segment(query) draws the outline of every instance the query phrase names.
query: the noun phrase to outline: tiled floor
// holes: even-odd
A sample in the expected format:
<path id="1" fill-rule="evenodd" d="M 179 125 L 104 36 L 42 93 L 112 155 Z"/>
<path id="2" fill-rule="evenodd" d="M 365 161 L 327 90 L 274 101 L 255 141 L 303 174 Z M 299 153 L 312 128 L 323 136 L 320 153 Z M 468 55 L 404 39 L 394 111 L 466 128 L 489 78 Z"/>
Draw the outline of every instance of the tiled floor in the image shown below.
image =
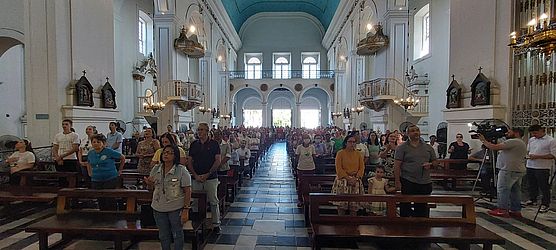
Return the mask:
<path id="1" fill-rule="evenodd" d="M 307 229 L 304 225 L 302 210 L 296 207 L 297 198 L 295 188 L 285 147 L 285 143 L 278 143 L 273 145 L 253 179 L 245 181 L 236 201 L 231 205 L 226 216 L 222 220 L 222 235 L 210 235 L 205 249 L 310 249 L 311 244 Z M 536 213 L 536 208 L 528 207 L 523 210 L 524 219 L 519 220 L 496 218 L 487 215 L 486 211 L 494 205 L 490 202 L 478 201 L 476 210 L 478 214 L 477 223 L 486 228 L 506 238 L 506 244 L 502 247 L 495 245 L 494 249 L 556 249 L 556 213 L 552 211 L 545 214 L 541 214 L 535 223 L 532 219 Z M 8 208 L 0 207 L 0 249 L 38 249 L 38 237 L 34 234 L 24 232 L 25 226 L 49 216 L 54 213 L 52 206 L 42 205 L 17 204 Z M 74 242 L 65 248 L 78 250 L 87 249 L 111 249 L 114 245 L 110 242 L 81 240 Z M 329 246 L 331 249 L 339 248 L 346 249 L 378 249 L 373 243 L 363 242 L 345 242 L 339 241 Z M 149 241 L 136 244 L 130 249 L 161 249 L 158 241 Z M 455 213 L 455 207 L 447 206 L 438 206 L 434 213 Z M 443 244 L 430 246 L 434 249 L 452 249 L 448 246 Z M 56 234 L 49 237 L 50 241 L 58 240 L 61 236 Z M 444 191 L 436 187 L 434 193 L 455 193 Z M 480 249 L 479 245 L 474 245 L 471 249 Z M 461 191 L 460 194 L 469 194 L 469 191 Z M 190 249 L 190 244 L 185 246 Z"/>

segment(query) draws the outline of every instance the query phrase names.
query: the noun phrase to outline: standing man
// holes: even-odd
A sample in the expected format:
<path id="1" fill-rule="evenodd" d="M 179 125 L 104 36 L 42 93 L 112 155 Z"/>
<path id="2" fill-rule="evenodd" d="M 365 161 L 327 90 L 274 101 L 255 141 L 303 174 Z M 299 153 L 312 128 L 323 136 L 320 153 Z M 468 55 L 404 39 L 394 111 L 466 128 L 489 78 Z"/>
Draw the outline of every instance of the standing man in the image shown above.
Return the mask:
<path id="1" fill-rule="evenodd" d="M 499 169 L 497 184 L 497 208 L 489 211 L 488 213 L 493 216 L 506 217 L 521 217 L 521 184 L 522 178 L 525 174 L 526 170 L 524 160 L 527 153 L 527 147 L 521 138 L 523 135 L 523 130 L 519 128 L 513 128 L 506 133 L 507 140 L 498 144 L 494 144 L 485 139 L 484 135 L 479 135 L 479 139 L 487 148 L 499 151 L 497 157 L 496 168 Z"/>
<path id="2" fill-rule="evenodd" d="M 232 152 L 231 144 L 228 143 L 229 138 L 228 134 L 224 133 L 220 130 L 215 130 L 213 134 L 214 136 L 214 140 L 219 143 L 220 149 L 221 160 L 218 169 L 218 174 L 221 175 L 227 175 L 228 170 L 230 170 L 229 161 L 231 157 Z"/>
<path id="3" fill-rule="evenodd" d="M 73 123 L 70 119 L 63 119 L 62 124 L 63 132 L 57 134 L 54 139 L 52 151 L 52 155 L 57 164 L 56 171 L 73 172 L 80 172 L 80 168 L 76 153 L 79 151 L 79 143 L 80 145 L 79 135 L 76 133 L 71 131 Z"/>
<path id="4" fill-rule="evenodd" d="M 420 137 L 420 129 L 415 125 L 410 125 L 407 130 L 409 140 L 398 146 L 395 153 L 394 172 L 396 190 L 401 190 L 401 194 L 418 195 L 429 195 L 432 191 L 432 182 L 430 176 L 430 170 L 431 166 L 436 165 L 436 154 L 431 146 L 422 141 Z M 426 203 L 417 203 L 413 204 L 407 203 L 400 203 L 400 216 L 405 217 L 429 217 L 429 212 Z"/>
<path id="5" fill-rule="evenodd" d="M 189 150 L 188 165 L 188 169 L 193 177 L 192 188 L 193 191 L 205 191 L 211 207 L 213 230 L 219 235 L 221 231 L 220 224 L 220 215 L 219 202 L 217 194 L 217 189 L 219 183 L 217 173 L 218 167 L 220 166 L 221 156 L 219 144 L 208 137 L 209 127 L 207 123 L 199 123 L 197 130 L 199 139 L 194 141 L 190 146 Z"/>
<path id="6" fill-rule="evenodd" d="M 429 144 L 433 149 L 437 157 L 437 158 L 441 158 L 439 157 L 438 148 L 437 137 L 434 135 L 432 135 L 428 138 L 430 139 Z"/>
<path id="7" fill-rule="evenodd" d="M 123 137 L 121 133 L 116 130 L 118 126 L 116 122 L 110 122 L 109 124 L 109 128 L 110 132 L 107 134 L 106 139 L 106 147 L 114 150 L 120 153 L 121 155 L 122 151 L 122 147 Z"/>
<path id="8" fill-rule="evenodd" d="M 550 136 L 546 134 L 545 129 L 539 125 L 532 125 L 528 129 L 532 137 L 529 140 L 527 147 L 528 155 L 527 157 L 526 172 L 529 196 L 529 200 L 524 204 L 529 205 L 536 205 L 538 195 L 540 190 L 542 194 L 542 202 L 540 212 L 544 213 L 549 211 L 551 200 L 549 179 L 551 170 L 554 165 L 554 159 L 556 155 L 556 141 Z"/>

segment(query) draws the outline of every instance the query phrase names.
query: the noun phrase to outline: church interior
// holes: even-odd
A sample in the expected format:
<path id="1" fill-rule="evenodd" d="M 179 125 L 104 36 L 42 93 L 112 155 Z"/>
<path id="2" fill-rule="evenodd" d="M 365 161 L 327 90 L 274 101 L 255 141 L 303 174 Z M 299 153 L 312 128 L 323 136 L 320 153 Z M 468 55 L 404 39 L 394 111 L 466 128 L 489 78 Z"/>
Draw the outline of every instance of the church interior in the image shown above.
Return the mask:
<path id="1" fill-rule="evenodd" d="M 190 224 L 184 224 L 185 249 L 556 249 L 556 203 L 552 202 L 556 140 L 547 147 L 547 171 L 539 185 L 544 200 L 537 204 L 530 174 L 534 139 L 555 137 L 556 131 L 556 0 L 127 0 L 0 0 L 0 229 L 0 249 L 163 249 L 156 226 L 149 228 L 143 220 L 153 196 L 146 189 L 149 172 L 138 172 L 143 156 L 136 151 L 147 130 L 154 137 L 169 133 L 192 161 L 195 138 L 204 138 L 198 130 L 208 124 L 210 137 L 231 145 L 231 155 L 221 154 L 228 168 L 218 172 L 218 216 L 209 193 L 193 191 L 191 199 L 208 202 L 191 210 Z M 78 139 L 75 161 L 83 145 L 96 140 L 86 131 L 108 135 L 119 134 L 119 152 L 125 159 L 118 174 L 124 191 L 95 192 L 88 184 L 87 165 L 71 175 L 57 168 L 65 158 L 58 159 L 58 138 L 68 120 Z M 382 152 L 395 132 L 398 146 L 413 141 L 410 129 L 418 127 L 417 142 L 431 146 L 435 153 L 429 162 L 441 169 L 422 168 L 433 191 L 413 197 L 393 187 L 398 177 L 396 162 L 404 164 L 397 151 L 383 157 Z M 501 138 L 519 129 L 528 153 L 520 160 L 524 173 L 517 182 L 521 201 L 519 210 L 506 209 L 504 216 L 493 216 L 491 211 L 499 208 L 501 178 L 499 172 Z M 339 153 L 353 135 L 364 148 L 362 176 L 357 175 L 363 192 L 336 193 L 339 176 Z M 15 174 L 10 159 L 21 141 L 33 145 L 33 168 Z M 366 178 L 375 178 L 379 168 L 385 172 L 387 190 L 383 199 L 374 197 Z M 404 204 L 421 202 L 431 214 L 427 218 L 399 216 Z M 301 167 L 306 135 L 313 149 L 310 173 Z M 490 134 L 495 149 L 474 158 L 467 158 L 482 150 L 483 141 L 476 136 Z M 118 198 L 118 212 L 102 211 L 99 197 Z M 346 204 L 361 204 L 361 209 L 342 215 L 339 208 Z M 363 207 L 381 203 L 385 212 L 382 217 Z M 454 158 L 454 145 L 467 145 L 463 158 Z M 251 150 L 246 162 L 237 154 L 243 143 Z M 160 150 L 157 163 L 164 165 L 165 155 Z M 197 181 L 188 163 L 183 164 L 191 173 L 191 181 Z M 166 149 L 162 137 L 156 150 Z M 315 153 L 322 140 L 324 153 Z M 484 189 L 485 172 L 490 179 Z M 388 164 L 392 170 L 375 166 Z M 541 137 L 533 131 L 540 126 Z"/>

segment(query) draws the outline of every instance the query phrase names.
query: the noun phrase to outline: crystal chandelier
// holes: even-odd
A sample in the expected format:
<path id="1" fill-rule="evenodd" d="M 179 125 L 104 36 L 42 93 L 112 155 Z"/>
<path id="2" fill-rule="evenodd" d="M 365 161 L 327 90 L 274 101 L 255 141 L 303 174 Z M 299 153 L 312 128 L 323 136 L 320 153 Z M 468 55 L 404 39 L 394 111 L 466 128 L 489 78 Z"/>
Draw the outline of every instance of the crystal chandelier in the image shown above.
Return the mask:
<path id="1" fill-rule="evenodd" d="M 156 112 L 161 110 L 164 109 L 165 105 L 163 102 L 156 102 L 152 103 L 146 102 L 144 103 L 143 104 L 144 110 L 149 111 L 151 111 L 156 114 Z"/>
<path id="2" fill-rule="evenodd" d="M 404 108 L 405 111 L 409 110 L 413 110 L 418 104 L 419 103 L 419 99 L 411 96 L 410 97 L 397 99 L 398 100 L 394 100 L 394 102 Z"/>

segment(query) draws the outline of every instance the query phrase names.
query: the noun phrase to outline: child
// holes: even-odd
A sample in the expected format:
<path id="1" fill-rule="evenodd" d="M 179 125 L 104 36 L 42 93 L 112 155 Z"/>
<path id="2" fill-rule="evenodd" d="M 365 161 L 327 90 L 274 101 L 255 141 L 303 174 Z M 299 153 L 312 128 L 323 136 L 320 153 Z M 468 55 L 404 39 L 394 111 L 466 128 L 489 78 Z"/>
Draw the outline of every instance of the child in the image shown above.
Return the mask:
<path id="1" fill-rule="evenodd" d="M 388 186 L 388 179 L 384 178 L 383 177 L 385 173 L 384 166 L 378 165 L 376 167 L 374 177 L 368 178 L 368 188 L 369 186 L 368 192 L 369 194 L 378 195 L 383 195 L 389 192 L 395 192 L 395 188 Z M 375 214 L 384 215 L 386 208 L 386 202 L 371 202 L 371 212 Z"/>

